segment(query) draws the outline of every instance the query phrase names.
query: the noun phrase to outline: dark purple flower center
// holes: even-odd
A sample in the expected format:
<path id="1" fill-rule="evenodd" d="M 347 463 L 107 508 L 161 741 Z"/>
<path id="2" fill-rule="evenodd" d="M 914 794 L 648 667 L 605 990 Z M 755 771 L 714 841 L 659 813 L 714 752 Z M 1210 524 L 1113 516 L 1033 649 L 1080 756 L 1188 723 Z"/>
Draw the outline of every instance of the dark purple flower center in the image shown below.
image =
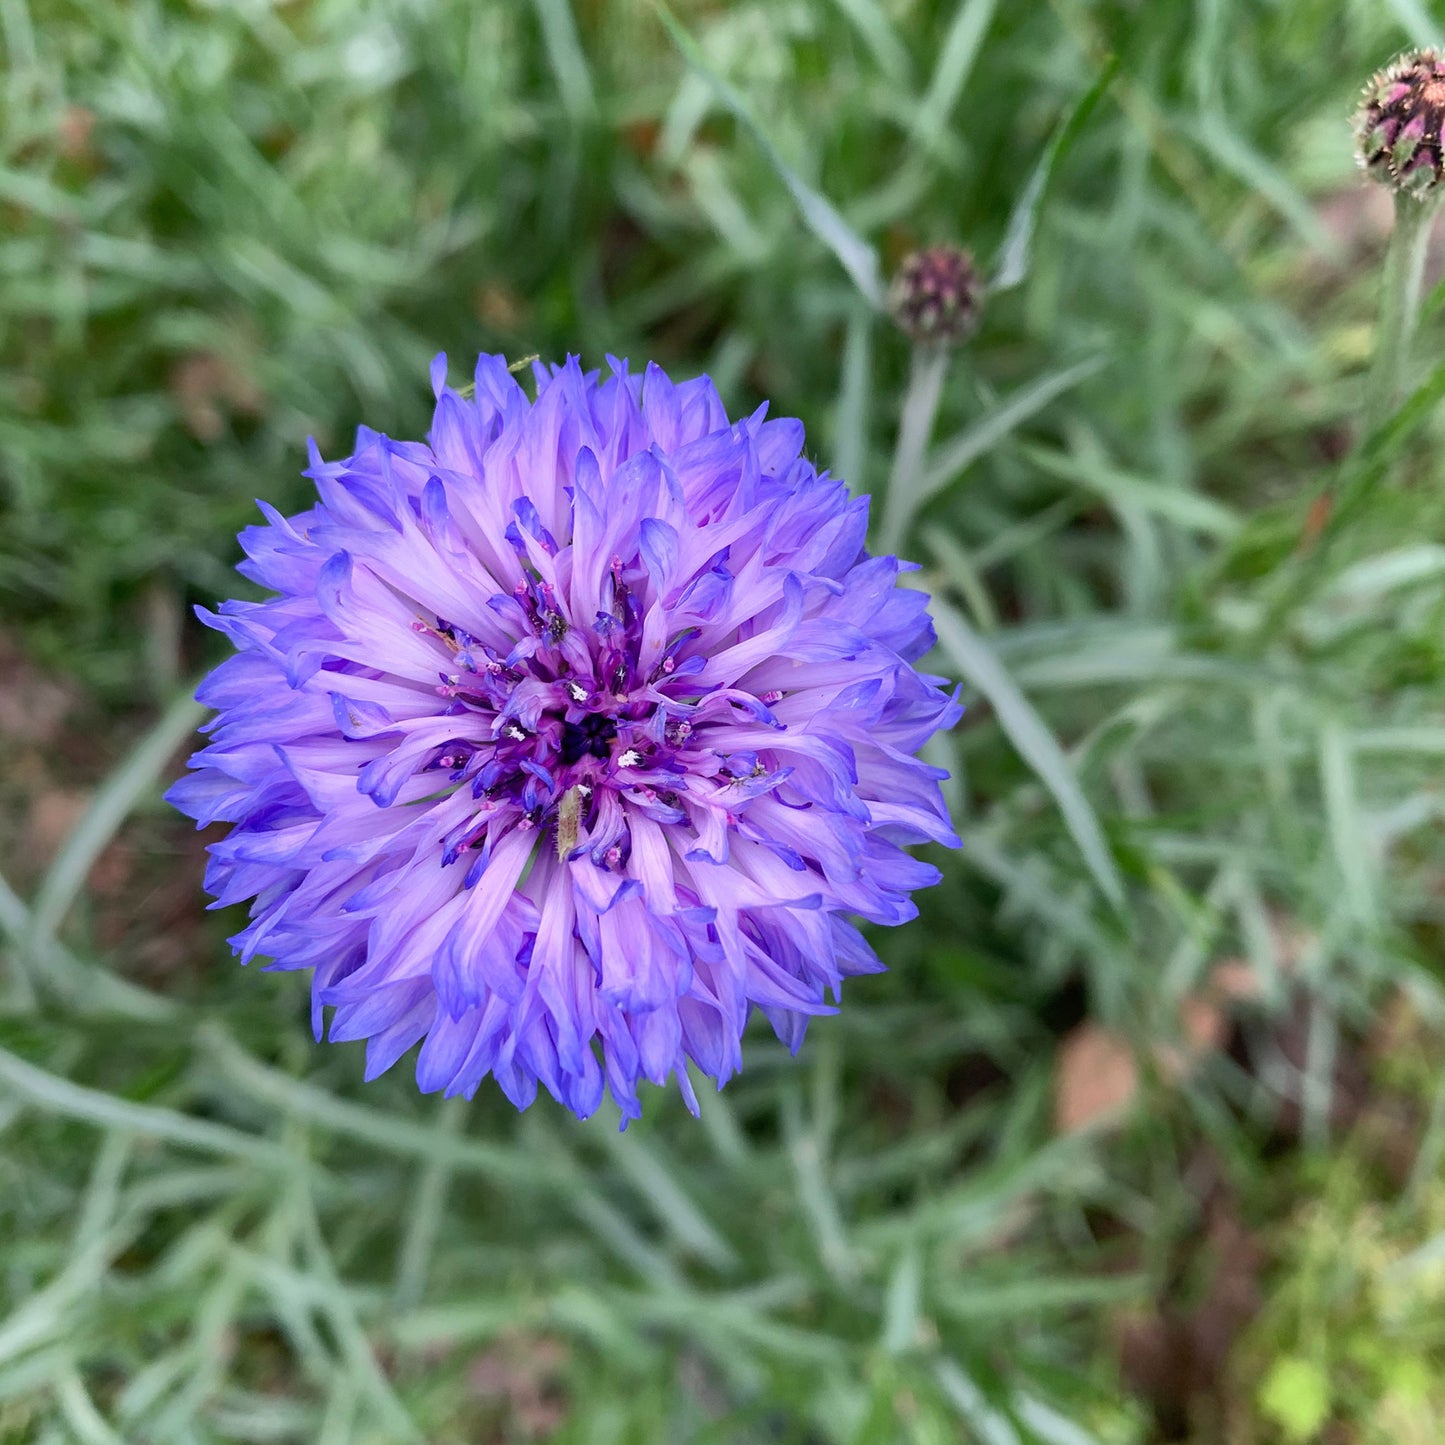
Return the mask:
<path id="1" fill-rule="evenodd" d="M 617 737 L 617 723 L 610 715 L 598 712 L 589 714 L 580 722 L 563 721 L 560 755 L 561 762 L 568 766 L 578 763 L 585 756 L 589 755 L 600 760 L 610 757 L 610 745 Z"/>
<path id="2" fill-rule="evenodd" d="M 674 635 L 645 676 L 640 659 L 645 621 L 623 564 L 614 560 L 612 572 L 613 607 L 588 625 L 573 625 L 563 614 L 551 587 L 534 576 L 489 604 L 522 635 L 506 655 L 443 619 L 413 624 L 447 646 L 453 671 L 441 673 L 437 694 L 448 700 L 445 713 L 459 720 L 458 737 L 435 750 L 423 767 L 445 773 L 457 789 L 469 783 L 479 811 L 445 839 L 442 862 L 448 864 L 509 828 L 555 830 L 559 854 L 566 857 L 583 837 L 596 864 L 611 870 L 627 860 L 630 848 L 625 813 L 607 796 L 620 793 L 662 822 L 683 821 L 679 795 L 698 754 L 689 750 L 696 715 L 704 704 L 687 680 L 702 664 L 678 657 L 694 631 Z"/>

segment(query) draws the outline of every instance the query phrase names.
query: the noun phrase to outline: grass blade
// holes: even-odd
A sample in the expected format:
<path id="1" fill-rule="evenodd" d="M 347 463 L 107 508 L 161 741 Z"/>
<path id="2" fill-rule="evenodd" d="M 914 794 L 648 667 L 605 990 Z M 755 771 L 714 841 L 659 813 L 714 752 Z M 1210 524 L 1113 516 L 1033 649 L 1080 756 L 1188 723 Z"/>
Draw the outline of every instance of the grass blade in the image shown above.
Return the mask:
<path id="1" fill-rule="evenodd" d="M 771 166 L 788 189 L 809 229 L 833 252 L 866 300 L 876 309 L 881 309 L 885 299 L 877 252 L 853 230 L 827 199 L 811 187 L 788 165 L 740 92 L 727 80 L 711 68 L 700 47 L 663 0 L 654 0 L 660 17 L 674 44 L 692 69 L 710 85 L 716 95 L 754 139 Z"/>
<path id="2" fill-rule="evenodd" d="M 262 1166 L 296 1168 L 301 1162 L 273 1142 L 209 1120 L 193 1118 L 169 1108 L 137 1104 L 64 1079 L 25 1061 L 6 1050 L 0 1048 L 0 1083 L 38 1106 L 41 1110 L 81 1120 L 104 1129 L 117 1129 L 195 1149 L 248 1160 Z"/>
<path id="3" fill-rule="evenodd" d="M 1018 1433 L 1002 1414 L 991 1406 L 980 1389 L 956 1361 L 950 1358 L 942 1358 L 935 1363 L 934 1370 L 937 1381 L 944 1394 L 957 1410 L 981 1445 L 1023 1445 Z"/>
<path id="4" fill-rule="evenodd" d="M 1387 0 L 1388 7 L 1393 11 L 1401 27 L 1408 33 L 1413 44 L 1420 47 L 1438 45 L 1443 38 L 1440 25 L 1429 14 L 1420 0 Z"/>
<path id="5" fill-rule="evenodd" d="M 605 1135 L 606 1146 L 620 1168 L 629 1178 L 657 1215 L 660 1223 L 672 1234 L 681 1246 L 717 1271 L 732 1271 L 738 1267 L 739 1258 L 660 1156 L 634 1133 L 615 1132 Z"/>
<path id="6" fill-rule="evenodd" d="M 907 51 L 877 0 L 832 0 L 838 9 L 843 13 L 868 48 L 879 68 L 895 84 L 907 86 L 911 67 Z"/>
<path id="7" fill-rule="evenodd" d="M 920 478 L 913 501 L 915 507 L 920 506 L 954 480 L 1011 433 L 1057 398 L 1099 371 L 1106 363 L 1106 357 L 1094 356 L 1057 371 L 1046 374 L 1016 391 L 992 411 L 965 429 L 938 450 L 931 465 Z"/>
<path id="8" fill-rule="evenodd" d="M 258 1062 L 217 1026 L 207 1024 L 200 1033 L 206 1059 L 214 1064 L 229 1084 L 256 1101 L 337 1134 L 363 1141 L 384 1152 L 426 1161 L 445 1160 L 454 1170 L 472 1172 L 516 1185 L 556 1182 L 556 1169 L 524 1152 L 455 1135 L 435 1126 L 429 1128 L 412 1119 L 367 1107 L 332 1095 L 318 1087 Z"/>
<path id="9" fill-rule="evenodd" d="M 595 96 L 585 57 L 568 0 L 534 0 L 542 30 L 545 48 L 566 112 L 575 119 L 591 115 L 595 108 Z"/>
<path id="10" fill-rule="evenodd" d="M 1341 249 L 1306 198 L 1276 163 L 1262 154 L 1237 133 L 1221 113 L 1206 111 L 1177 121 L 1180 132 L 1192 139 L 1219 164 L 1248 186 L 1292 227 L 1301 241 L 1324 257 L 1337 264 L 1342 260 Z"/>
<path id="11" fill-rule="evenodd" d="M 1102 1445 L 1098 1437 L 1060 1414 L 1050 1406 L 1033 1397 L 1023 1396 L 1016 1401 L 1015 1410 L 1019 1420 L 1041 1445 Z"/>
<path id="12" fill-rule="evenodd" d="M 856 301 L 846 329 L 841 380 L 836 406 L 833 474 L 846 483 L 855 496 L 866 491 L 866 468 L 869 404 L 872 394 L 872 311 Z"/>
<path id="13" fill-rule="evenodd" d="M 1357 924 L 1372 931 L 1378 923 L 1374 863 L 1370 855 L 1367 827 L 1360 810 L 1351 741 L 1344 727 L 1338 721 L 1330 721 L 1321 729 L 1319 763 L 1330 843 L 1343 885 L 1344 899 Z"/>
<path id="14" fill-rule="evenodd" d="M 66 1004 L 86 1017 L 110 1014 L 145 1022 L 159 1022 L 174 1019 L 179 1006 L 171 1000 L 98 967 L 83 962 L 52 938 L 41 950 L 45 982 L 51 990 L 64 996 Z M 4 877 L 0 875 L 0 933 L 8 936 L 22 953 L 32 928 L 31 911 Z M 27 1007 L 34 1002 L 33 993 L 24 993 L 30 986 L 29 974 L 17 975 L 17 987 L 22 990 L 22 1001 Z"/>
<path id="15" fill-rule="evenodd" d="M 1242 522 L 1227 506 L 1197 492 L 1176 487 L 1114 467 L 1103 460 L 1078 457 L 1052 448 L 1030 445 L 1023 448 L 1028 460 L 1051 475 L 1082 484 L 1118 508 L 1131 506 L 1205 536 L 1227 540 L 1238 534 Z"/>
<path id="16" fill-rule="evenodd" d="M 36 895 L 23 952 L 34 961 L 41 957 L 78 895 L 93 864 L 137 803 L 151 788 L 176 749 L 194 731 L 204 716 L 204 710 L 187 691 L 167 710 L 124 761 L 112 771 L 57 854 Z"/>
<path id="17" fill-rule="evenodd" d="M 914 122 L 914 132 L 928 149 L 935 149 L 941 139 L 974 66 L 984 39 L 997 7 L 997 0 L 967 0 L 958 10 L 943 45 L 938 63 Z"/>
<path id="18" fill-rule="evenodd" d="M 446 1157 L 438 1155 L 426 1163 L 418 1179 L 407 1214 L 406 1228 L 399 1253 L 393 1297 L 397 1310 L 411 1308 L 424 1297 L 433 1252 L 441 1230 L 452 1166 Z M 437 1130 L 447 1137 L 455 1137 L 462 1131 L 468 1100 L 458 1097 L 442 1100 L 437 1112 Z"/>
<path id="19" fill-rule="evenodd" d="M 1019 285 L 1028 275 L 1033 240 L 1049 185 L 1055 173 L 1073 148 L 1113 80 L 1119 65 L 1117 57 L 1110 55 L 1092 85 L 1060 122 L 1046 147 L 1012 213 L 995 262 L 991 291 L 1002 292 Z"/>
<path id="20" fill-rule="evenodd" d="M 978 689 L 991 704 L 1007 737 L 1052 795 L 1100 890 L 1117 909 L 1124 906 L 1124 886 L 1095 813 L 1081 789 L 1064 750 L 989 646 L 951 606 L 935 598 L 934 613 L 940 646 L 952 659 L 966 681 Z"/>
<path id="21" fill-rule="evenodd" d="M 890 472 L 879 531 L 881 552 L 894 553 L 901 545 L 925 495 L 925 455 L 930 443 L 951 357 L 945 348 L 914 346 L 911 357 L 909 379 L 904 398 L 893 462 Z"/>

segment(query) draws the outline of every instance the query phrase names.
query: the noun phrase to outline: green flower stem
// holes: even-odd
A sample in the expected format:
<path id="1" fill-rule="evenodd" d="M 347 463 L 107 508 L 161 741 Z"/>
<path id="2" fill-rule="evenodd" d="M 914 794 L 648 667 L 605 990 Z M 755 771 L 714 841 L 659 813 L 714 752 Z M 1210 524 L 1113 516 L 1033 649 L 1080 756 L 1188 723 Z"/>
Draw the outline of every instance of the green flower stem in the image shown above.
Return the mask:
<path id="1" fill-rule="evenodd" d="M 1395 198 L 1395 223 L 1382 281 L 1381 302 L 1373 363 L 1366 392 L 1365 436 L 1373 435 L 1392 414 L 1403 386 L 1420 311 L 1424 271 L 1430 233 L 1438 202 L 1434 196 L 1424 200 L 1398 192 Z"/>
<path id="2" fill-rule="evenodd" d="M 920 342 L 913 347 L 908 388 L 905 395 L 896 447 L 885 500 L 880 531 L 880 550 L 884 553 L 895 553 L 903 541 L 918 504 L 917 493 L 922 474 L 924 457 L 931 440 L 950 357 L 950 347 Z"/>
<path id="3" fill-rule="evenodd" d="M 1370 445 L 1392 419 L 1406 386 L 1414 337 L 1420 317 L 1424 270 L 1431 230 L 1439 199 L 1435 194 L 1422 199 L 1399 191 L 1395 195 L 1395 224 L 1383 273 L 1374 355 L 1366 391 L 1363 431 L 1354 460 L 1316 492 L 1313 509 L 1321 519 L 1317 532 L 1301 540 L 1301 548 L 1279 568 L 1273 595 L 1255 635 L 1260 644 L 1279 635 L 1300 602 L 1322 575 L 1334 542 L 1349 518 L 1356 516 L 1388 474 L 1388 461 L 1372 460 Z"/>

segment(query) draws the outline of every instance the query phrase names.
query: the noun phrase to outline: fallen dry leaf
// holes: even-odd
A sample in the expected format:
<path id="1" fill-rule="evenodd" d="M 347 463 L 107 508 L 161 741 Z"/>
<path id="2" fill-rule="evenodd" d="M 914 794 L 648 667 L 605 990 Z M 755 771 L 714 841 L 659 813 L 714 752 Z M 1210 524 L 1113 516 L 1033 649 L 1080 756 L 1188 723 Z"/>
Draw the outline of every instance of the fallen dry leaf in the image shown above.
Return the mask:
<path id="1" fill-rule="evenodd" d="M 1056 1130 L 1062 1134 L 1073 1133 L 1102 1120 L 1116 1117 L 1126 1109 L 1139 1091 L 1138 1065 L 1128 1041 L 1095 1023 L 1085 1021 L 1063 1040 L 1057 1057 L 1054 1090 L 1054 1117 Z"/>
<path id="2" fill-rule="evenodd" d="M 487 283 L 477 289 L 474 300 L 474 310 L 477 318 L 492 329 L 502 332 L 513 332 L 526 321 L 527 309 L 525 301 L 516 292 L 495 283 Z"/>
<path id="3" fill-rule="evenodd" d="M 92 159 L 92 140 L 96 123 L 96 114 L 87 107 L 77 104 L 70 104 L 62 111 L 57 124 L 57 140 L 61 155 L 72 161 L 88 161 Z"/>
<path id="4" fill-rule="evenodd" d="M 256 381 L 237 367 L 231 360 L 212 352 L 196 352 L 182 359 L 171 370 L 169 384 L 188 431 L 199 441 L 215 441 L 223 432 L 225 423 L 224 407 L 237 414 L 256 415 L 261 409 L 264 398 Z"/>
<path id="5" fill-rule="evenodd" d="M 477 1356 L 467 1374 L 468 1392 L 481 1401 L 503 1406 L 510 1424 L 526 1440 L 550 1438 L 567 1420 L 567 1403 L 561 1392 L 558 1378 L 569 1357 L 565 1344 L 551 1336 L 514 1333 L 500 1336 L 489 1349 Z"/>
<path id="6" fill-rule="evenodd" d="M 1210 973 L 1207 986 L 1209 993 L 1218 999 L 1227 1002 L 1256 1000 L 1262 996 L 1262 990 L 1257 972 L 1249 962 L 1240 958 L 1228 958 L 1216 963 Z"/>
<path id="7" fill-rule="evenodd" d="M 75 691 L 61 682 L 44 676 L 31 665 L 14 642 L 0 633 L 0 738 L 13 743 L 43 745 L 54 739 L 75 701 Z"/>
<path id="8" fill-rule="evenodd" d="M 51 860 L 90 804 L 90 793 L 81 790 L 52 788 L 38 794 L 31 802 L 27 824 L 27 835 L 32 858 Z"/>

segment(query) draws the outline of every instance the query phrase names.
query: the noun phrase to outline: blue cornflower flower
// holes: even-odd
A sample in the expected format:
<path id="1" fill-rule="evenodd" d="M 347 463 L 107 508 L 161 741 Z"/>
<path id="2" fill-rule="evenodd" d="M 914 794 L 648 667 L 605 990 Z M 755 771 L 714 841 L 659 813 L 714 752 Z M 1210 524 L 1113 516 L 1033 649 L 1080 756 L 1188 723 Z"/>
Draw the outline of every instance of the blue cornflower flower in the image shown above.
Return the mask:
<path id="1" fill-rule="evenodd" d="M 577 366 L 536 367 L 537 399 L 531 403 L 500 357 L 482 356 L 470 399 L 445 386 L 445 357 L 432 364 L 436 409 L 427 445 L 360 430 L 352 457 L 327 464 L 312 447 L 316 505 L 289 519 L 262 503 L 266 524 L 244 530 L 242 572 L 277 595 L 199 613 L 237 646 L 197 692 L 217 712 L 211 741 L 167 797 L 199 822 L 236 825 L 212 849 L 205 884 L 221 906 L 252 898 L 251 923 L 231 941 L 243 961 L 266 955 L 277 969 L 313 969 L 313 1026 L 330 1006 L 332 1040 L 367 1039 L 367 1078 L 383 1072 L 419 1040 L 419 1087 L 470 1096 L 489 1072 L 520 1109 L 543 1087 L 582 1117 L 610 1090 L 626 1121 L 638 1116 L 637 1081 L 674 1078 L 695 1112 L 686 1059 L 721 1084 L 740 1067 L 740 1036 L 755 1005 L 792 1049 L 845 977 L 882 967 L 849 918 L 894 925 L 916 916 L 909 894 L 940 876 L 900 846 L 928 839 L 956 846 L 933 768 L 912 756 L 935 731 L 957 721 L 957 702 L 912 665 L 933 643 L 924 593 L 894 586 L 904 563 L 864 551 L 868 505 L 802 458 L 802 425 L 757 413 L 731 425 L 709 379 L 674 384 L 654 365 L 640 378 L 615 361 L 606 380 Z"/>

